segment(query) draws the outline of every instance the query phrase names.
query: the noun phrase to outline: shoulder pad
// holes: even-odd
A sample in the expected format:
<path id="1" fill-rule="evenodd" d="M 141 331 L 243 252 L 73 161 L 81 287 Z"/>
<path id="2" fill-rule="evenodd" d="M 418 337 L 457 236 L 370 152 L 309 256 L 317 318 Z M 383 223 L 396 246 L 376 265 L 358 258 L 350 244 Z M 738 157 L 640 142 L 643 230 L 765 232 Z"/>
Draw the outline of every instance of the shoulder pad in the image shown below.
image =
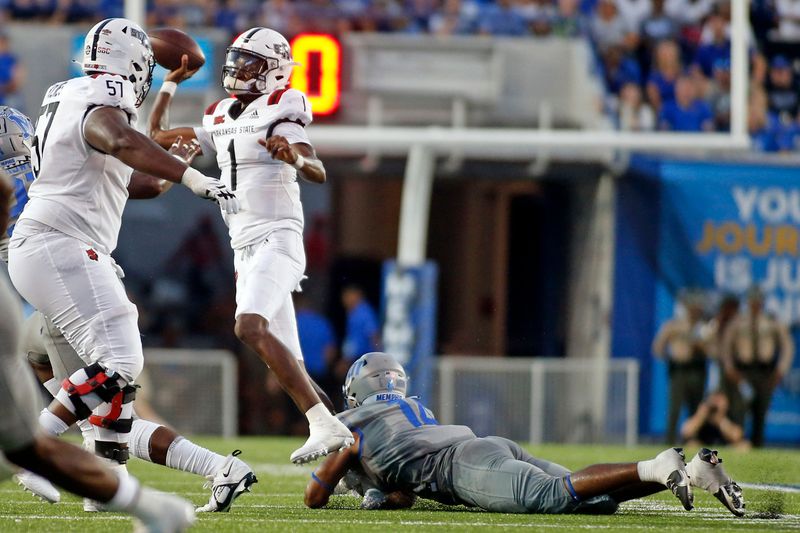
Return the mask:
<path id="1" fill-rule="evenodd" d="M 284 93 L 288 91 L 288 88 L 282 88 L 284 89 L 279 89 L 270 94 L 267 101 L 268 105 L 273 105 L 277 104 L 280 100 Z"/>
<path id="2" fill-rule="evenodd" d="M 219 103 L 223 101 L 222 99 L 214 102 L 207 107 L 204 113 L 204 115 L 211 115 L 215 112 L 214 111 L 219 104 Z"/>
<path id="3" fill-rule="evenodd" d="M 310 103 L 307 98 L 301 91 L 294 89 L 286 89 L 281 93 L 277 103 L 277 118 L 287 118 L 293 121 L 299 121 L 303 126 L 307 126 L 313 121 Z"/>
<path id="4" fill-rule="evenodd" d="M 130 115 L 135 117 L 137 115 L 136 100 L 133 84 L 128 80 L 120 76 L 108 74 L 100 74 L 87 77 L 88 85 L 86 96 L 86 104 L 90 107 L 104 106 L 120 108 Z"/>

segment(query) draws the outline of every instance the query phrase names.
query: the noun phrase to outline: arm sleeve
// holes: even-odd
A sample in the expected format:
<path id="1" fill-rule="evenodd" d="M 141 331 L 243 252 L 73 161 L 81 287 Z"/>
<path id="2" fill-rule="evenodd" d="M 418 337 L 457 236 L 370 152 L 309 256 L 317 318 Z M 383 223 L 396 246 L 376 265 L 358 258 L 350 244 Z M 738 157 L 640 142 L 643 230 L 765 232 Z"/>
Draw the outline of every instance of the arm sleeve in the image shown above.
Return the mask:
<path id="1" fill-rule="evenodd" d="M 295 89 L 290 89 L 281 95 L 278 105 L 278 112 L 275 121 L 269 126 L 266 137 L 268 138 L 273 135 L 278 134 L 285 136 L 290 143 L 294 143 L 301 142 L 310 144 L 305 129 L 313 120 L 310 103 L 303 93 Z"/>
<path id="2" fill-rule="evenodd" d="M 211 135 L 203 126 L 199 126 L 193 128 L 196 137 L 201 147 L 203 154 L 208 155 L 216 153 L 216 148 Z"/>
<path id="3" fill-rule="evenodd" d="M 304 127 L 294 122 L 282 122 L 284 123 L 277 124 L 272 133 L 274 135 L 280 135 L 285 137 L 290 144 L 299 143 L 311 144 L 306 131 Z"/>

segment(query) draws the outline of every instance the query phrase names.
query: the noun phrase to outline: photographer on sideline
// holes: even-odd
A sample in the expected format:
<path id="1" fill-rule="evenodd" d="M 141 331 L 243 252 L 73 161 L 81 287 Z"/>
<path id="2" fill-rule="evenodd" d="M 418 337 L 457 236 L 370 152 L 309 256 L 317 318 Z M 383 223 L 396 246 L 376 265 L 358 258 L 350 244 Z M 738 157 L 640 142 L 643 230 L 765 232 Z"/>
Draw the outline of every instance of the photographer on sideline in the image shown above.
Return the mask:
<path id="1" fill-rule="evenodd" d="M 725 394 L 720 391 L 714 391 L 700 405 L 695 413 L 682 424 L 681 435 L 687 446 L 691 445 L 704 446 L 730 445 L 742 449 L 748 449 L 750 444 L 744 437 L 744 430 L 741 426 L 731 421 L 728 417 L 729 402 Z"/>

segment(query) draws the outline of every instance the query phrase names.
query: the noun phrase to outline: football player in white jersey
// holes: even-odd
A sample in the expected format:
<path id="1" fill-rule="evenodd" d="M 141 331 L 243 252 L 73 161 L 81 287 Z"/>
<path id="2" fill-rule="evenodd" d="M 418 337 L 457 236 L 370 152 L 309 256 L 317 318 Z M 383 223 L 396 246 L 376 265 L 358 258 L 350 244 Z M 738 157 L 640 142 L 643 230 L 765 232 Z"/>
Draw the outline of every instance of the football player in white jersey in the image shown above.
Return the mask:
<path id="1" fill-rule="evenodd" d="M 205 154 L 215 153 L 222 174 L 221 181 L 237 194 L 242 203 L 241 213 L 222 213 L 230 233 L 236 272 L 236 333 L 240 340 L 253 349 L 275 374 L 283 387 L 309 419 L 310 435 L 306 443 L 291 455 L 292 462 L 303 463 L 350 445 L 352 437 L 346 427 L 329 413 L 303 367 L 291 294 L 304 277 L 303 218 L 298 176 L 322 184 L 326 178 L 325 170 L 309 141 L 305 128 L 313 120 L 310 105 L 304 93 L 287 87 L 293 66 L 289 44 L 281 34 L 266 28 L 253 28 L 241 34 L 228 49 L 221 83 L 230 96 L 208 107 L 201 127 L 168 129 L 166 110 L 179 82 L 194 74 L 186 69 L 186 56 L 182 67 L 169 74 L 156 100 L 150 119 L 150 135 L 163 147 L 169 146 L 178 135 L 186 139 L 197 138 Z"/>
<path id="2" fill-rule="evenodd" d="M 148 461 L 200 475 L 211 480 L 211 495 L 208 503 L 196 510 L 199 512 L 228 512 L 235 499 L 257 481 L 253 471 L 237 457 L 238 450 L 226 457 L 199 446 L 168 428 L 137 417 L 132 424 L 129 449 L 132 455 Z M 30 145 L 34 137 L 33 126 L 25 115 L 11 108 L 0 106 L 0 169 L 6 171 L 13 181 L 12 202 L 9 206 L 9 222 L 7 232 L 0 237 L 0 260 L 7 263 L 7 245 L 14 226 L 28 200 L 28 190 L 35 177 L 31 168 Z M 25 321 L 22 328 L 21 348 L 42 384 L 55 398 L 63 380 L 86 365 L 52 322 L 37 311 Z M 147 199 L 161 195 L 171 188 L 173 183 L 136 172 L 127 186 L 130 199 Z M 17 479 L 23 487 L 43 499 L 52 503 L 60 501 L 60 494 L 49 482 L 27 470 L 17 473 Z M 190 164 L 199 151 L 197 142 L 183 143 L 179 137 L 168 152 Z M 93 427 L 87 420 L 77 422 L 83 434 L 85 446 L 94 442 Z M 89 501 L 85 503 L 85 510 L 96 510 L 96 503 Z"/>
<path id="3" fill-rule="evenodd" d="M 95 428 L 95 452 L 123 472 L 129 454 L 127 445 L 132 422 L 135 387 L 133 383 L 144 366 L 135 306 L 129 301 L 110 254 L 116 247 L 122 212 L 128 196 L 127 187 L 134 171 L 188 186 L 197 195 L 217 201 L 227 213 L 238 212 L 238 199 L 225 185 L 198 172 L 166 152 L 134 128 L 138 109 L 150 89 L 154 60 L 148 37 L 138 25 L 126 19 L 107 19 L 94 26 L 85 37 L 83 56 L 84 76 L 53 85 L 46 93 L 33 142 L 33 164 L 36 177 L 29 190 L 30 199 L 15 227 L 9 246 L 9 273 L 18 293 L 56 324 L 87 365 L 67 378 L 53 403 L 40 414 L 40 423 L 50 434 L 60 434 L 79 419 L 88 419 Z"/>
<path id="4" fill-rule="evenodd" d="M 194 521 L 193 507 L 181 498 L 144 488 L 132 477 L 118 476 L 92 455 L 66 442 L 36 432 L 36 399 L 38 394 L 33 376 L 17 352 L 21 320 L 19 301 L 4 278 L 0 278 L 0 402 L 4 407 L 4 416 L 0 418 L 0 449 L 11 462 L 30 471 L 36 472 L 64 488 L 79 495 L 103 502 L 107 509 L 130 513 L 140 520 L 146 532 L 176 532 L 186 530 Z M 19 140 L 33 135 L 27 117 L 9 108 L 0 106 L 0 217 L 0 232 L 5 232 L 9 216 L 15 214 L 15 202 L 25 190 L 24 184 L 20 189 L 19 177 L 24 181 L 30 165 L 29 150 Z M 11 129 L 15 134 L 5 135 Z"/>

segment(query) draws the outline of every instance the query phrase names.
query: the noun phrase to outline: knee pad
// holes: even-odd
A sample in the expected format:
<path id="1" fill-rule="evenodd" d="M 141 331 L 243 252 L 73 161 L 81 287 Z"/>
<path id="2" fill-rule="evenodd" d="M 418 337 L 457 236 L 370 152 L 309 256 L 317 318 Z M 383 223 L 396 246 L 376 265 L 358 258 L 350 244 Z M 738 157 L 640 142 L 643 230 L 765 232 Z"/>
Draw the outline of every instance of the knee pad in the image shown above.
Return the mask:
<path id="1" fill-rule="evenodd" d="M 85 419 L 89 417 L 97 406 L 105 402 L 111 402 L 122 390 L 121 386 L 124 382 L 117 373 L 106 369 L 97 362 L 77 371 L 63 381 L 56 398 L 79 419 Z"/>
<path id="2" fill-rule="evenodd" d="M 94 426 L 110 430 L 119 433 L 130 433 L 133 420 L 133 408 L 132 404 L 135 398 L 138 386 L 134 385 L 126 385 L 115 394 L 106 406 L 100 406 L 88 417 L 88 421 Z"/>
<path id="3" fill-rule="evenodd" d="M 95 441 L 95 451 L 96 455 L 121 464 L 126 464 L 129 458 L 129 450 L 123 445 L 117 442 L 99 441 Z"/>

